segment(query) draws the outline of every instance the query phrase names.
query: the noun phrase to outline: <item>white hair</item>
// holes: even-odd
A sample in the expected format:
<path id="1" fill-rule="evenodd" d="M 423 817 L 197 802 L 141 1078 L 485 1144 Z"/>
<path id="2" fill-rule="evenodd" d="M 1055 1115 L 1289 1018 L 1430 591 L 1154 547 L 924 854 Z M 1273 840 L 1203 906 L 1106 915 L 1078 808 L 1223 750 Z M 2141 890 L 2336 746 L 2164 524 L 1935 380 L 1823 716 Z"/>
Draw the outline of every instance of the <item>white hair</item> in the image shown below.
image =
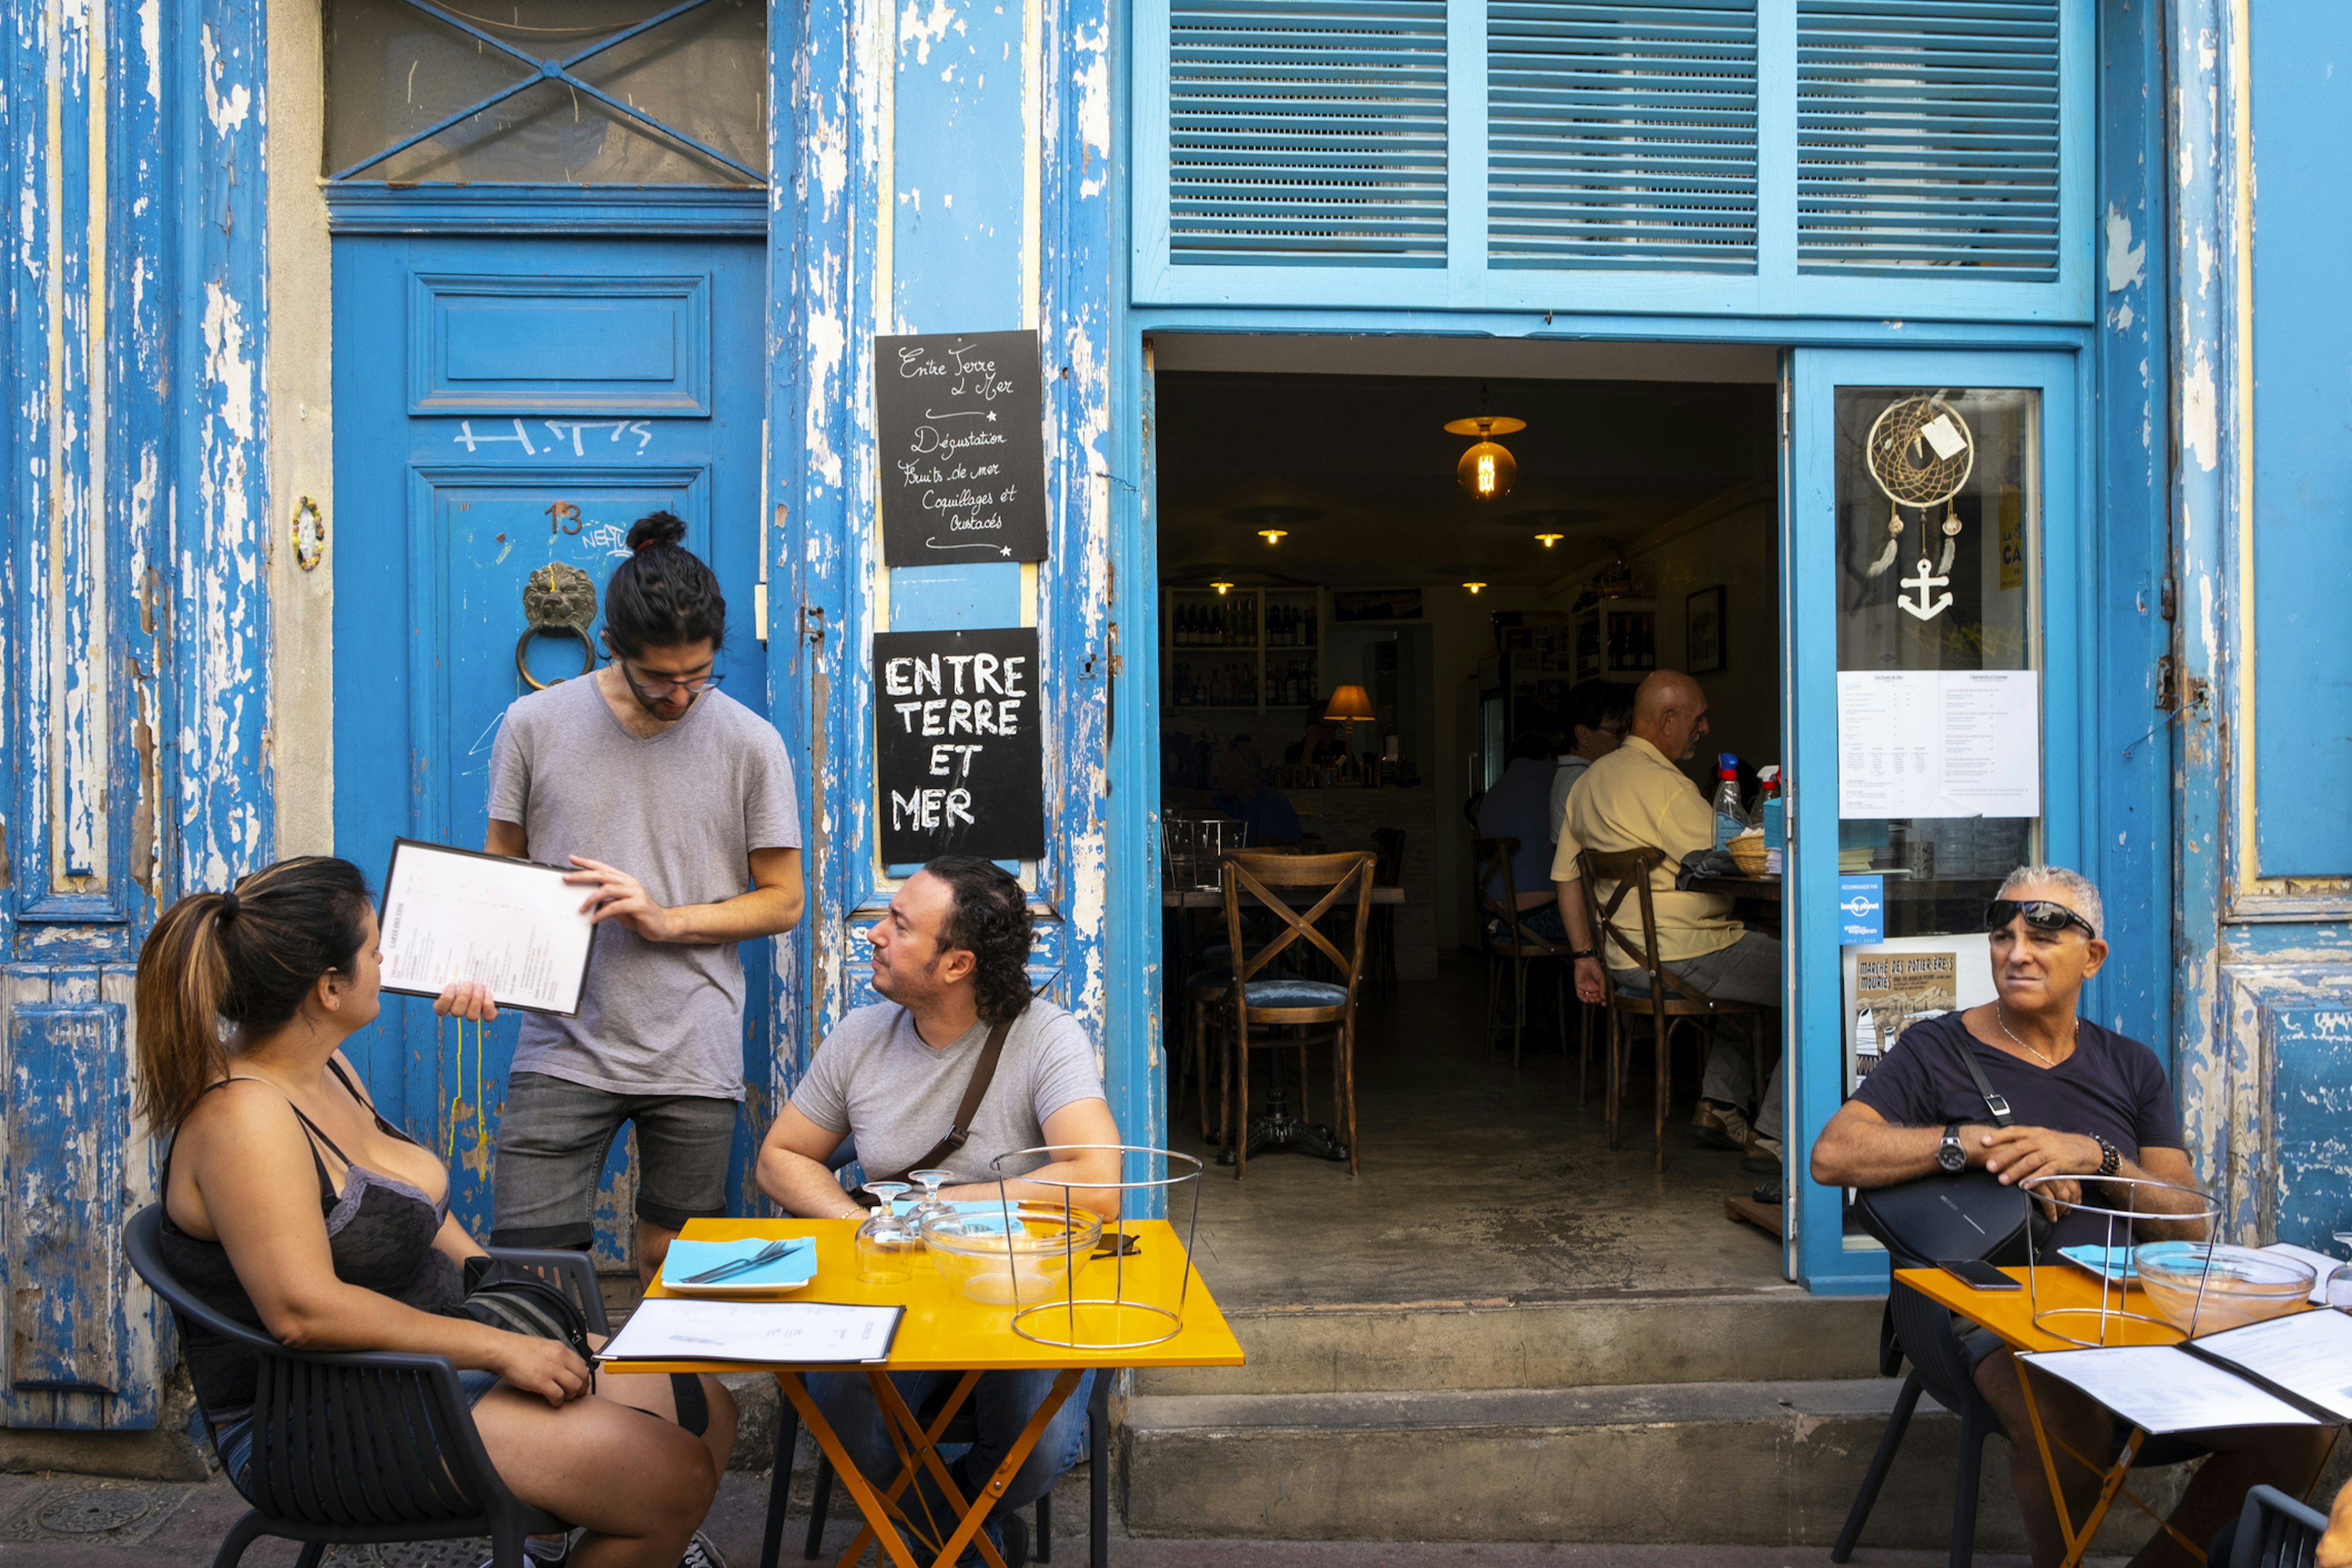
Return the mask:
<path id="1" fill-rule="evenodd" d="M 1997 896 L 2005 899 L 2012 897 L 2021 888 L 2036 885 L 2054 887 L 2064 891 L 2066 903 L 2091 926 L 2093 937 L 2104 937 L 2104 913 L 2102 898 L 2094 882 L 2073 869 L 2049 865 L 2026 865 L 2013 869 L 2004 879 Z"/>

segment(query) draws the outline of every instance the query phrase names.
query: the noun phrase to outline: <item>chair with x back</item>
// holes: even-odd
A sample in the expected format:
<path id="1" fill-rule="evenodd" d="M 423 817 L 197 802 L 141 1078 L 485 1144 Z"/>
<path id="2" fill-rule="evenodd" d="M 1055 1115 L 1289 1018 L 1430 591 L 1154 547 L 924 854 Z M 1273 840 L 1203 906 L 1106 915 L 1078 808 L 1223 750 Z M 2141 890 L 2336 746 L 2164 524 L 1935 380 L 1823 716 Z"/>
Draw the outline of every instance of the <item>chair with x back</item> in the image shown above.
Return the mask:
<path id="1" fill-rule="evenodd" d="M 1661 848 L 1646 847 L 1613 854 L 1586 849 L 1580 853 L 1580 882 L 1590 921 L 1603 961 L 1608 1031 L 1607 1118 L 1609 1147 L 1619 1142 L 1621 1102 L 1631 1050 L 1630 1020 L 1646 1016 L 1654 1024 L 1655 1170 L 1664 1171 L 1665 1118 L 1671 1097 L 1671 1027 L 1685 1019 L 1714 1026 L 1735 1018 L 1745 1021 L 1752 1047 L 1761 1026 L 1761 1008 L 1751 1003 L 1716 1000 L 1664 967 L 1661 953 L 1651 879 L 1667 858 Z M 1617 976 L 1628 967 L 1646 976 L 1647 994 L 1627 989 Z M 1622 908 L 1631 899 L 1638 909 L 1639 942 L 1629 933 Z"/>
<path id="2" fill-rule="evenodd" d="M 1249 1132 L 1248 1062 L 1250 1049 L 1293 1049 L 1300 1054 L 1300 1114 L 1305 1110 L 1305 1063 L 1307 1047 L 1328 1044 L 1332 1052 L 1335 1091 L 1351 1174 L 1358 1169 L 1353 1075 L 1354 1012 L 1361 983 L 1375 856 L 1360 851 L 1321 855 L 1280 855 L 1244 851 L 1223 858 L 1220 873 L 1229 941 L 1236 959 L 1226 1003 L 1233 1023 L 1221 1075 L 1236 1087 L 1230 1136 L 1238 1180 L 1245 1175 Z M 1310 978 L 1279 973 L 1277 963 L 1287 952 L 1294 965 L 1309 954 L 1320 953 L 1338 979 Z M 1253 947 L 1244 944 L 1245 914 L 1264 910 L 1271 935 Z M 1344 948 L 1321 928 L 1328 916 L 1346 913 Z M 1306 1030 L 1297 1037 L 1252 1037 L 1252 1028 Z"/>

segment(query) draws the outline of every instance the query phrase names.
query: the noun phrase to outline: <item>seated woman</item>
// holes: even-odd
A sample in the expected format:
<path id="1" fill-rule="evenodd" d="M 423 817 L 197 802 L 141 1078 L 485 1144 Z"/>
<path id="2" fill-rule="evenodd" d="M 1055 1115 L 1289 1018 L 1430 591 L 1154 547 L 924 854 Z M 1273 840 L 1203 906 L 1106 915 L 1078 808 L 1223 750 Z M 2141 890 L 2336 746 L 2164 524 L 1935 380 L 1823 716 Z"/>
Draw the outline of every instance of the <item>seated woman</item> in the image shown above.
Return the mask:
<path id="1" fill-rule="evenodd" d="M 2035 866 L 2012 871 L 1985 914 L 1996 1001 L 1913 1024 L 1824 1128 L 1811 1155 L 1815 1182 L 1869 1189 L 1980 1167 L 2010 1185 L 2037 1175 L 2053 1179 L 2035 1190 L 2055 1198 L 2053 1246 L 2103 1243 L 2106 1222 L 2067 1205 L 2135 1206 L 2137 1238 L 2202 1237 L 2200 1221 L 2158 1217 L 2193 1210 L 2195 1178 L 2162 1066 L 2151 1047 L 2078 1016 L 2081 989 L 2107 958 L 2101 897 L 2088 879 L 2063 868 Z M 2300 1496 L 2318 1475 L 2332 1437 L 2323 1426 L 2222 1428 L 2184 1434 L 2210 1451 L 2168 1517 L 2132 1561 L 2135 1568 L 2195 1568 L 2185 1542 L 2205 1542 L 2260 1482 Z M 1988 1331 L 1961 1331 L 1975 1383 L 2011 1437 L 2009 1467 L 2035 1568 L 2053 1568 L 2065 1555 L 2015 1360 Z M 2108 1412 L 2069 1386 L 2042 1379 L 2033 1397 L 2052 1442 L 2105 1462 L 2124 1437 Z M 2082 1520 L 2098 1491 L 2099 1475 L 2084 1465 L 2060 1460 L 2070 1517 Z M 2012 1110 L 2010 1126 L 1995 1125 L 1967 1064 L 1971 1058 Z M 2166 1184 L 2121 1188 L 2111 1181 Z"/>
<path id="2" fill-rule="evenodd" d="M 464 1260 L 483 1252 L 446 1206 L 450 1175 L 441 1161 L 376 1113 L 338 1047 L 379 1015 L 377 924 L 362 873 L 342 859 L 305 857 L 246 876 L 234 892 L 186 896 L 166 911 L 142 952 L 136 978 L 142 1113 L 174 1136 L 164 1164 L 163 1253 L 189 1289 L 226 1314 L 302 1350 L 424 1352 L 446 1356 L 459 1371 L 487 1453 L 516 1497 L 586 1530 L 572 1551 L 577 1568 L 698 1568 L 719 1561 L 699 1531 L 734 1440 L 735 1407 L 716 1381 L 596 1374 L 564 1343 L 493 1329 L 458 1313 Z M 190 1372 L 224 1466 L 241 1489 L 250 1456 L 256 1362 L 233 1343 L 192 1327 L 185 1342 Z"/>

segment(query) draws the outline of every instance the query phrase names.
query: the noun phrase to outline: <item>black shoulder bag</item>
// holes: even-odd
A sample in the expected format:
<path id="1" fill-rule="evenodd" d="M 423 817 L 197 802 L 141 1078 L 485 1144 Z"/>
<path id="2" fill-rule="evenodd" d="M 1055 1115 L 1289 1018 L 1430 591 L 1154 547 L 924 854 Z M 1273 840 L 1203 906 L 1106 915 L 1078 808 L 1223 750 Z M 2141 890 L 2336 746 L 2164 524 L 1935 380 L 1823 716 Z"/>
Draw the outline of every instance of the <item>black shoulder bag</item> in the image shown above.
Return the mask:
<path id="1" fill-rule="evenodd" d="M 911 1171 L 938 1168 L 969 1142 L 973 1122 L 993 1079 L 1013 1022 L 1009 1020 L 993 1025 L 986 1038 L 949 1132 L 920 1158 L 896 1175 L 868 1177 L 868 1181 L 906 1182 Z M 863 1186 L 848 1194 L 863 1207 L 870 1209 L 878 1205 L 879 1200 Z"/>
<path id="2" fill-rule="evenodd" d="M 583 1311 L 559 1288 L 526 1266 L 506 1258 L 479 1255 L 466 1259 L 463 1270 L 465 1296 L 458 1305 L 446 1310 L 449 1315 L 468 1317 L 496 1329 L 563 1342 L 584 1361 L 593 1358 Z"/>
<path id="3" fill-rule="evenodd" d="M 1890 1186 L 1859 1191 L 1854 1204 L 1864 1229 L 1887 1247 L 1895 1268 L 1930 1267 L 1944 1260 L 1981 1259 L 2003 1267 L 2029 1262 L 2029 1235 L 2037 1247 L 2045 1240 L 2051 1225 L 2039 1215 L 2023 1189 L 2002 1184 L 1995 1175 L 1977 1166 L 1955 1175 L 1940 1172 Z M 1954 1017 L 1959 1032 L 1955 1047 L 1995 1125 L 2006 1128 L 2013 1123 L 2007 1100 L 1991 1088 L 1970 1049 L 1966 1030 Z"/>

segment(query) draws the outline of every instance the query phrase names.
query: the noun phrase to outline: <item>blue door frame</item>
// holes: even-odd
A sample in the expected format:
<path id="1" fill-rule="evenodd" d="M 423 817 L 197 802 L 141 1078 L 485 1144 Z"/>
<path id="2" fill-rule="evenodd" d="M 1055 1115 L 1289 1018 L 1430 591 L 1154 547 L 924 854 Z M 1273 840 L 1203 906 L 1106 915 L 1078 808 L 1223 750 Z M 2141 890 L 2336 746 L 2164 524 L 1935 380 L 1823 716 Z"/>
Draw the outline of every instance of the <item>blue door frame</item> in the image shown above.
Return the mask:
<path id="1" fill-rule="evenodd" d="M 1849 1251 L 1843 1231 L 1843 1192 L 1811 1181 L 1804 1153 L 1844 1099 L 1844 1013 L 1838 931 L 1837 631 L 1833 398 L 1838 385 L 2031 388 L 2042 394 L 2039 593 L 2034 597 L 2042 652 L 2044 859 L 2100 875 L 2095 859 L 2086 863 L 2085 826 L 2099 820 L 2099 784 L 2087 762 L 2084 737 L 2099 732 L 2099 697 L 2088 677 L 2098 668 L 2097 531 L 2084 525 L 2084 498 L 2091 495 L 2083 357 L 2074 353 L 1839 348 L 1793 350 L 1783 531 L 1784 694 L 1790 811 L 1786 912 L 1788 991 L 1785 1100 L 1790 1120 L 1784 1195 L 1795 1221 L 1784 1242 L 1788 1275 L 1819 1294 L 1876 1294 L 1887 1286 L 1886 1255 L 1874 1244 Z M 2104 1016 L 2095 981 L 2084 1010 Z"/>

